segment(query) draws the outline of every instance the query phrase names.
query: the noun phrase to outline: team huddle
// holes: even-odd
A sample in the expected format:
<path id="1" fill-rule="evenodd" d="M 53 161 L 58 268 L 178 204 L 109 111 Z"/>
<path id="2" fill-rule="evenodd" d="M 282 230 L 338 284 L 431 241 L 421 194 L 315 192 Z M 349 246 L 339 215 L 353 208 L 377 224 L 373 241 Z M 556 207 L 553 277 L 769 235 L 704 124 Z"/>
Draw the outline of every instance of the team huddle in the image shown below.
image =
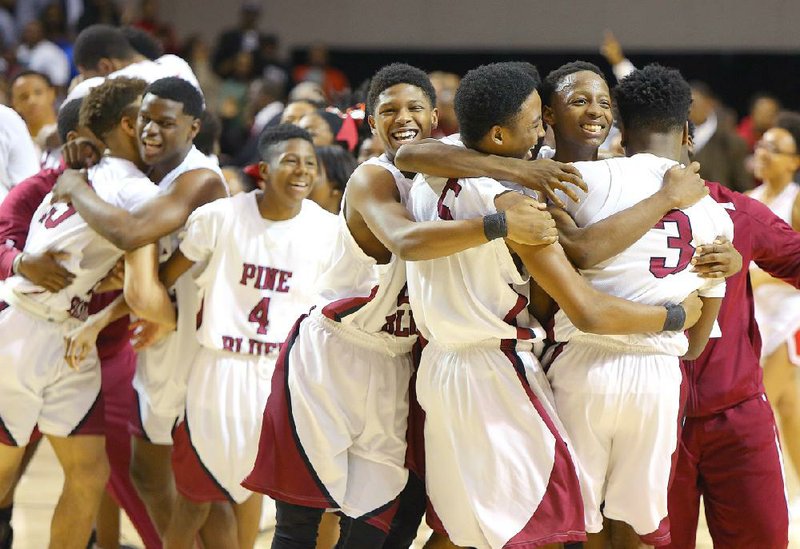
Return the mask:
<path id="1" fill-rule="evenodd" d="M 51 546 L 85 548 L 109 474 L 103 417 L 106 364 L 125 363 L 133 372 L 131 476 L 165 548 L 254 547 L 264 501 L 275 500 L 274 549 L 314 548 L 333 511 L 338 515 L 338 548 L 409 548 L 424 517 L 434 533 L 425 547 L 529 548 L 583 543 L 585 547 L 694 547 L 700 496 L 704 495 L 710 529 L 721 547 L 787 547 L 788 513 L 774 419 L 763 395 L 748 262 L 796 286 L 800 284 L 799 241 L 792 228 L 751 199 L 700 178 L 691 159 L 690 88 L 678 71 L 653 64 L 634 71 L 611 91 L 600 68 L 578 60 L 553 71 L 542 82 L 535 67 L 519 61 L 479 66 L 464 75 L 454 99 L 460 133 L 434 141 L 436 93 L 425 72 L 400 62 L 381 68 L 371 79 L 365 103 L 369 126 L 383 153 L 358 165 L 347 183 L 337 217 L 309 199 L 322 166 L 307 131 L 289 123 L 265 128 L 258 139 L 258 190 L 231 196 L 218 164 L 193 146 L 204 109 L 203 96 L 188 65 L 140 61 L 106 72 L 102 60 L 127 56 L 113 31 L 104 29 L 78 38 L 74 56 L 89 79 L 73 90 L 58 115 L 66 159 L 89 169 L 45 170 L 36 178 L 38 206 L 29 212 L 14 264 L 0 286 L 0 498 L 13 491 L 28 443 L 44 434 L 50 440 L 67 478 L 51 526 Z M 70 282 L 57 290 L 23 263 L 56 250 Z M 627 156 L 600 159 L 598 150 L 616 121 Z M 710 419 L 714 419 L 715 441 L 686 440 Z M 750 462 L 750 476 L 726 475 L 735 462 Z M 728 372 L 746 371 L 751 379 L 744 390 Z M 541 146 L 547 127 L 552 129 L 555 147 Z M 131 314 L 136 354 L 126 344 Z M 725 504 L 741 492 L 736 510 Z M 711 385 L 720 397 L 703 398 Z"/>

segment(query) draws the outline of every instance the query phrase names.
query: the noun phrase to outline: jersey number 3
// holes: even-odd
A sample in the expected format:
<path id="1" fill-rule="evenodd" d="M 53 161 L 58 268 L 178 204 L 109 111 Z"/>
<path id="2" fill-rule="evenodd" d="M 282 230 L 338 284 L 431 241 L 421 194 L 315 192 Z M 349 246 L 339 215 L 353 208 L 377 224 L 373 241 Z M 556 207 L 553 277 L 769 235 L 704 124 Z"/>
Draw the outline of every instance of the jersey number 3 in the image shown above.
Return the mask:
<path id="1" fill-rule="evenodd" d="M 650 272 L 658 279 L 680 272 L 686 269 L 694 255 L 695 249 L 691 244 L 693 238 L 690 219 L 685 213 L 679 210 L 673 210 L 663 217 L 661 221 L 654 226 L 655 229 L 666 229 L 668 223 L 677 229 L 677 236 L 667 236 L 667 248 L 679 251 L 677 265 L 673 267 L 667 267 L 666 262 L 667 257 L 650 257 Z"/>
<path id="2" fill-rule="evenodd" d="M 269 322 L 268 318 L 269 314 L 270 298 L 265 297 L 260 300 L 251 311 L 248 318 L 248 322 L 253 322 L 258 324 L 257 333 L 263 335 L 267 333 L 267 329 Z"/>

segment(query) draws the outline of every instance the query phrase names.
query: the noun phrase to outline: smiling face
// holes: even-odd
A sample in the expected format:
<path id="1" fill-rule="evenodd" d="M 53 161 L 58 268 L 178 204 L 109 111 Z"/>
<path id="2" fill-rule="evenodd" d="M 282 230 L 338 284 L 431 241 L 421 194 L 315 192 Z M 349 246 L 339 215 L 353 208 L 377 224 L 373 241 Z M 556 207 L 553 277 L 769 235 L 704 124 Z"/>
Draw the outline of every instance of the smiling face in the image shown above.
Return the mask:
<path id="1" fill-rule="evenodd" d="M 504 125 L 494 125 L 480 142 L 478 149 L 484 152 L 501 156 L 517 158 L 529 158 L 531 150 L 545 135 L 541 109 L 541 102 L 538 92 L 534 90 L 526 99 L 515 116 Z"/>
<path id="2" fill-rule="evenodd" d="M 771 182 L 782 183 L 790 180 L 800 166 L 800 156 L 798 156 L 798 150 L 791 133 L 782 128 L 771 128 L 764 133 L 760 141 L 755 145 L 754 154 L 754 175 L 768 183 Z"/>
<path id="3" fill-rule="evenodd" d="M 159 97 L 148 93 L 144 98 L 140 109 L 137 124 L 140 151 L 143 161 L 150 166 L 172 163 L 184 157 L 191 147 L 194 138 L 199 130 L 200 120 L 183 113 L 183 103 Z"/>
<path id="4" fill-rule="evenodd" d="M 545 120 L 554 130 L 557 151 L 563 145 L 574 147 L 589 147 L 596 149 L 604 142 L 611 128 L 613 121 L 610 92 L 607 84 L 602 77 L 591 71 L 579 71 L 566 76 L 559 83 L 552 96 L 550 106 L 545 108 Z"/>
<path id="5" fill-rule="evenodd" d="M 304 139 L 294 138 L 286 141 L 272 152 L 269 163 L 259 162 L 259 170 L 264 183 L 265 196 L 284 207 L 295 208 L 311 193 L 312 187 L 318 176 L 319 165 L 313 145 Z"/>
<path id="6" fill-rule="evenodd" d="M 432 128 L 435 128 L 438 121 L 438 114 L 423 91 L 414 85 L 400 83 L 387 88 L 380 93 L 374 107 L 374 112 L 368 119 L 373 135 L 377 136 L 382 143 L 387 156 L 392 159 L 402 144 L 415 142 L 430 137 Z"/>

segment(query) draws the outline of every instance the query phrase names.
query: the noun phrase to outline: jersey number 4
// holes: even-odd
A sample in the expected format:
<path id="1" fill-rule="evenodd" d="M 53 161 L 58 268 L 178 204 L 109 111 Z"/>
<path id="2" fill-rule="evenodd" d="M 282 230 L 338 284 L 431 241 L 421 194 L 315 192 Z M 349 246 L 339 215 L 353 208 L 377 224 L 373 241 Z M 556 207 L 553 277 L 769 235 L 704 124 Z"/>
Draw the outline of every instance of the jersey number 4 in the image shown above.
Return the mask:
<path id="1" fill-rule="evenodd" d="M 268 318 L 269 314 L 270 298 L 265 297 L 260 300 L 251 311 L 249 314 L 248 321 L 253 322 L 258 324 L 257 333 L 261 335 L 266 335 L 269 322 Z"/>
<path id="2" fill-rule="evenodd" d="M 690 219 L 685 213 L 679 210 L 673 210 L 663 217 L 661 221 L 653 227 L 656 229 L 666 229 L 668 223 L 677 229 L 677 236 L 667 236 L 667 248 L 679 251 L 677 265 L 673 267 L 667 267 L 666 262 L 667 257 L 650 257 L 650 272 L 657 278 L 662 278 L 685 270 L 689 264 L 694 254 L 695 250 L 691 243 L 693 237 Z"/>

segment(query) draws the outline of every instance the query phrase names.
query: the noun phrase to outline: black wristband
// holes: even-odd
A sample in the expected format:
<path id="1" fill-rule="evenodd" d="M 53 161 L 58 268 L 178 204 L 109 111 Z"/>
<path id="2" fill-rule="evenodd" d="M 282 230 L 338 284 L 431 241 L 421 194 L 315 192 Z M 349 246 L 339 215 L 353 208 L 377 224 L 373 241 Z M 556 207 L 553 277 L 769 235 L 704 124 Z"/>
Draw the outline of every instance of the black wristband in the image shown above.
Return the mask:
<path id="1" fill-rule="evenodd" d="M 483 222 L 484 234 L 489 241 L 499 238 L 505 238 L 508 234 L 508 230 L 505 213 L 501 211 L 494 214 L 487 215 L 483 217 Z"/>
<path id="2" fill-rule="evenodd" d="M 686 313 L 682 305 L 670 304 L 666 304 L 665 306 L 667 313 L 664 325 L 662 331 L 682 331 L 686 320 Z"/>

